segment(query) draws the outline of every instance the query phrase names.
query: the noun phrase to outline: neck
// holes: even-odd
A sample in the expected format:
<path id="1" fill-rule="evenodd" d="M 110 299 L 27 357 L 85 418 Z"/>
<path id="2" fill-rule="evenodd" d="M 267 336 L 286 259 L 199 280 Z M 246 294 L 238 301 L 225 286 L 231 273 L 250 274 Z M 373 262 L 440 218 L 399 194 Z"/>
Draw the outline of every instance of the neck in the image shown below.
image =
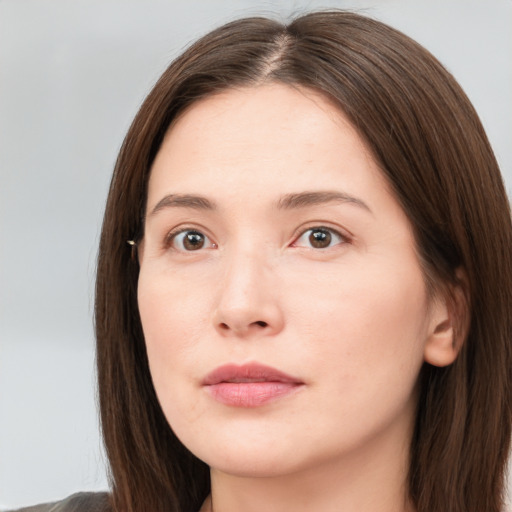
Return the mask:
<path id="1" fill-rule="evenodd" d="M 264 510 L 268 512 L 279 512 L 291 510 L 295 512 L 341 512 L 415 512 L 408 499 L 407 484 L 410 432 L 397 432 L 384 444 L 382 439 L 367 442 L 364 447 L 347 454 L 328 463 L 324 462 L 278 476 L 243 476 L 229 474 L 215 469 L 211 469 L 212 495 L 204 510 L 210 512 L 254 512 Z"/>

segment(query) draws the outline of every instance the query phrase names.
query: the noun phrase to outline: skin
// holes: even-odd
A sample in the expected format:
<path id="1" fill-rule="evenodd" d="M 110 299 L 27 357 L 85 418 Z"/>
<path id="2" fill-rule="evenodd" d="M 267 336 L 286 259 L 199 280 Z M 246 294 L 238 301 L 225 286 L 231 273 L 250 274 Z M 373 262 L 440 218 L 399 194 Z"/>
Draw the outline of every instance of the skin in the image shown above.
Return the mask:
<path id="1" fill-rule="evenodd" d="M 330 102 L 316 92 L 275 84 L 226 91 L 195 103 L 171 126 L 156 157 L 150 176 L 144 238 L 139 249 L 140 265 L 138 299 L 153 382 L 166 419 L 182 442 L 211 467 L 212 495 L 203 510 L 223 511 L 354 511 L 392 512 L 412 510 L 407 498 L 408 449 L 412 433 L 418 373 L 425 360 L 440 365 L 450 364 L 455 357 L 449 311 L 441 298 L 429 302 L 409 220 L 394 197 L 379 168 L 354 128 Z M 242 409 L 217 402 L 201 384 L 207 374 L 223 364 L 259 362 L 294 376 L 304 384 L 295 392 L 259 407 Z M 351 196 L 351 201 L 330 201 L 286 209 L 276 207 L 283 195 L 333 190 Z M 216 209 L 197 208 L 197 204 L 162 205 L 163 197 L 196 194 L 216 203 Z M 168 235 L 177 229 L 193 230 L 204 234 L 199 250 L 183 245 L 183 235 Z M 326 248 L 312 247 L 310 230 L 320 226 L 330 230 L 331 241 Z"/>

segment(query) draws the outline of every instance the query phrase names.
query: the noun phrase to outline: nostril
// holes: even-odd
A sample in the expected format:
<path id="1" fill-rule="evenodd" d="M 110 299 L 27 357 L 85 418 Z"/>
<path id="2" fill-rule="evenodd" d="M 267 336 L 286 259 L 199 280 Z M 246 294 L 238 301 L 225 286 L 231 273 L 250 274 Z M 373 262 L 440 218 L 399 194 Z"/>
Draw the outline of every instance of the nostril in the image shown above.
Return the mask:
<path id="1" fill-rule="evenodd" d="M 253 326 L 257 327 L 262 328 L 268 327 L 268 323 L 264 321 L 257 321 L 250 323 L 248 327 L 249 328 Z M 233 329 L 228 323 L 222 322 L 218 324 L 220 329 L 224 331 L 229 331 Z M 234 330 L 238 331 L 239 329 L 235 326 Z M 244 330 L 246 329 L 241 329 Z"/>

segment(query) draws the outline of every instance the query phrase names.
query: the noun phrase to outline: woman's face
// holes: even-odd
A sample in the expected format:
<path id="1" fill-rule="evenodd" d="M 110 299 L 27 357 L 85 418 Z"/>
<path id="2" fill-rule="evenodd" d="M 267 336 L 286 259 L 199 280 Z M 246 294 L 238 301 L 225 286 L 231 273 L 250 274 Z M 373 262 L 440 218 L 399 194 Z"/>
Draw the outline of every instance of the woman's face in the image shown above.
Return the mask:
<path id="1" fill-rule="evenodd" d="M 153 382 L 164 413 L 175 434 L 192 452 L 216 470 L 233 474 L 265 476 L 284 474 L 352 460 L 365 460 L 367 448 L 387 459 L 408 450 L 416 400 L 415 386 L 426 348 L 439 325 L 439 307 L 429 304 L 410 224 L 360 137 L 340 112 L 317 92 L 275 84 L 228 91 L 195 103 L 169 130 L 153 165 L 149 186 L 144 239 L 140 248 L 139 306 Z"/>

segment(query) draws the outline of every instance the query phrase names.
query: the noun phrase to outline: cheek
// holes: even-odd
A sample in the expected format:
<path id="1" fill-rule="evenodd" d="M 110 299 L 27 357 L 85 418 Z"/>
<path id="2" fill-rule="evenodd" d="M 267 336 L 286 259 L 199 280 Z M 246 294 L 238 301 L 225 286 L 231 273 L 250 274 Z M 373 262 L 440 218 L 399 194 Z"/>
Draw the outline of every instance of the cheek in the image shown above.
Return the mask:
<path id="1" fill-rule="evenodd" d="M 423 361 L 423 350 L 427 335 L 427 300 L 422 274 L 418 266 L 407 260 L 398 265 L 386 265 L 381 261 L 373 267 L 369 261 L 364 267 L 351 266 L 350 272 L 337 268 L 329 272 L 311 274 L 307 284 L 297 282 L 289 294 L 293 301 L 291 316 L 296 319 L 291 326 L 297 339 L 305 339 L 306 345 L 296 347 L 303 357 L 317 364 L 319 372 L 332 376 L 332 384 L 345 390 L 349 387 L 359 394 L 366 390 L 380 394 L 381 390 L 390 390 L 393 383 L 402 388 L 412 390 Z"/>
<path id="2" fill-rule="evenodd" d="M 377 286 L 376 275 L 363 279 L 353 274 L 340 282 L 331 281 L 330 293 L 309 293 L 306 304 L 297 304 L 295 317 L 298 323 L 294 326 L 297 337 L 301 336 L 305 344 L 296 346 L 295 355 L 306 361 L 316 389 L 313 412 L 301 418 L 301 423 L 308 431 L 323 431 L 339 450 L 352 444 L 360 446 L 391 425 L 409 425 L 414 413 L 416 401 L 415 389 L 423 358 L 425 307 L 421 275 L 418 281 L 414 275 L 403 281 L 380 279 Z M 326 446 L 326 451 L 334 448 L 330 445 Z"/>
<path id="3" fill-rule="evenodd" d="M 209 316 L 205 308 L 205 294 L 186 283 L 177 282 L 168 278 L 165 273 L 154 272 L 141 268 L 138 287 L 138 302 L 152 379 L 159 399 L 163 407 L 167 404 L 172 405 L 171 397 L 181 392 L 180 381 L 193 379 L 197 370 L 197 348 L 203 339 Z"/>

